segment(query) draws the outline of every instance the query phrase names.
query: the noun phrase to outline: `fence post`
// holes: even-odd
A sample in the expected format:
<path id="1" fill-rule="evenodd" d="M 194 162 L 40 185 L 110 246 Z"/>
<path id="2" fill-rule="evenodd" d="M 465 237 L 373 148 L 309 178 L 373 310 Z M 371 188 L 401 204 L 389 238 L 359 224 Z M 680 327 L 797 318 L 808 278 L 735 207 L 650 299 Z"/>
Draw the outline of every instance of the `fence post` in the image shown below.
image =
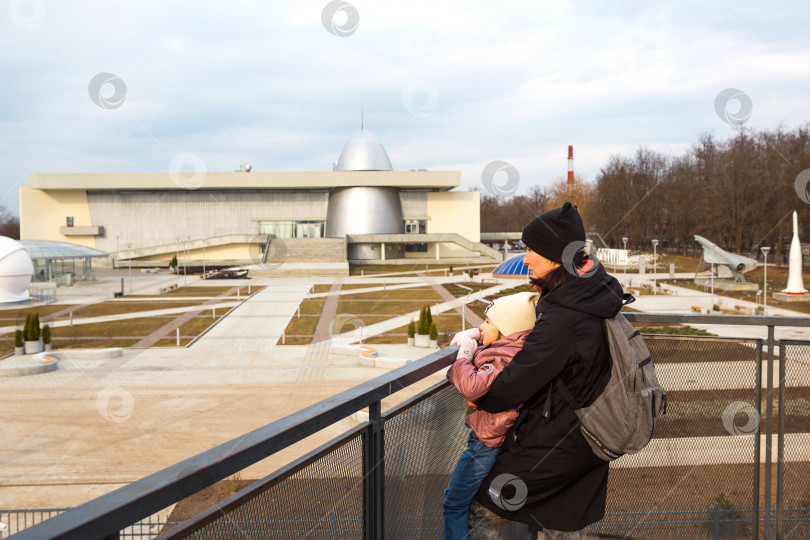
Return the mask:
<path id="1" fill-rule="evenodd" d="M 774 325 L 768 325 L 767 352 L 768 361 L 767 370 L 766 411 L 766 422 L 765 445 L 766 454 L 765 459 L 765 488 L 764 501 L 765 505 L 764 528 L 764 536 L 766 540 L 770 540 L 771 536 L 771 497 L 772 481 L 771 477 L 772 455 L 772 443 L 771 439 L 773 418 L 773 379 L 774 357 Z"/>
<path id="2" fill-rule="evenodd" d="M 779 386 L 777 452 L 777 487 L 776 516 L 776 530 L 775 537 L 781 540 L 783 528 L 783 489 L 784 467 L 784 453 L 785 389 L 786 383 L 785 379 L 786 359 L 785 346 L 784 341 L 780 341 Z"/>
<path id="3" fill-rule="evenodd" d="M 366 540 L 382 540 L 384 532 L 383 513 L 384 460 L 383 437 L 383 421 L 381 417 L 381 401 L 376 401 L 369 406 L 369 425 L 364 438 L 363 460 L 364 478 L 364 527 Z"/>
<path id="4" fill-rule="evenodd" d="M 756 340 L 757 364 L 755 379 L 756 408 L 759 420 L 756 430 L 754 445 L 754 469 L 753 488 L 752 493 L 753 497 L 752 516 L 752 532 L 754 540 L 759 540 L 759 518 L 760 496 L 760 451 L 762 432 L 761 420 L 762 414 L 762 372 L 763 364 L 762 360 L 763 340 Z"/>
<path id="5" fill-rule="evenodd" d="M 715 540 L 719 540 L 720 537 L 719 532 L 720 534 L 719 527 L 720 523 L 719 506 L 719 502 L 715 501 Z"/>

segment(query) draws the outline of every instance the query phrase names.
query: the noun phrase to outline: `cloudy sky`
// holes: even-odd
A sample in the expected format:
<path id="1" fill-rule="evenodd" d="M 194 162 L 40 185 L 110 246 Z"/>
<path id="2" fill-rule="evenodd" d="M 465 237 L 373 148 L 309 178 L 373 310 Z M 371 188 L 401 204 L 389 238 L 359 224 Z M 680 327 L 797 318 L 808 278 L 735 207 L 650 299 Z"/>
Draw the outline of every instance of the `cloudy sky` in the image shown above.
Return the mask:
<path id="1" fill-rule="evenodd" d="M 244 160 L 257 171 L 329 171 L 348 137 L 360 128 L 361 106 L 365 112 L 365 128 L 381 138 L 396 169 L 462 170 L 462 190 L 481 186 L 482 169 L 495 159 L 511 163 L 521 175 L 518 194 L 566 175 L 567 145 L 574 144 L 576 172 L 591 182 L 612 153 L 631 153 L 641 144 L 669 154 L 683 152 L 704 132 L 729 137 L 738 121 L 754 129 L 791 128 L 810 122 L 810 3 L 803 1 L 628 2 L 514 1 L 503 3 L 472 1 L 316 0 L 265 1 L 236 0 L 199 2 L 4 0 L 0 18 L 0 194 L 8 210 L 18 212 L 18 185 L 27 183 L 27 174 L 42 172 L 168 172 L 179 154 L 196 156 L 208 171 L 232 171 Z"/>

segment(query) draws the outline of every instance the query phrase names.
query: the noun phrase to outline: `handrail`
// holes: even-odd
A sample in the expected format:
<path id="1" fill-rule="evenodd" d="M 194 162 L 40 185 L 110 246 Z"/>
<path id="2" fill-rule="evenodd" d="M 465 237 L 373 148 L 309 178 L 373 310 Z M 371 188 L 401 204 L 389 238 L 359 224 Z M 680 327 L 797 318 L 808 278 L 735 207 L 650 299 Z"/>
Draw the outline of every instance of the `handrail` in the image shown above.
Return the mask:
<path id="1" fill-rule="evenodd" d="M 714 315 L 686 314 L 656 313 L 623 312 L 624 316 L 631 322 L 652 322 L 685 323 L 721 325 L 761 326 L 766 327 L 770 326 L 803 327 L 810 327 L 810 317 L 792 316 Z"/>
<path id="2" fill-rule="evenodd" d="M 76 539 L 117 537 L 119 531 L 301 440 L 365 407 L 369 406 L 450 365 L 458 349 L 454 346 L 450 346 L 301 410 L 290 415 L 100 497 L 18 533 L 14 538 L 19 540 L 49 538 Z"/>
<path id="3" fill-rule="evenodd" d="M 363 408 L 368 407 L 451 364 L 458 348 L 450 346 L 303 409 L 288 416 L 146 477 L 18 533 L 13 537 L 21 540 L 45 538 L 118 538 L 119 531 L 307 437 Z M 785 317 L 765 316 L 665 314 L 626 312 L 625 316 L 632 322 L 655 322 L 763 326 L 769 329 L 768 346 L 774 347 L 773 327 L 810 327 L 810 317 Z"/>

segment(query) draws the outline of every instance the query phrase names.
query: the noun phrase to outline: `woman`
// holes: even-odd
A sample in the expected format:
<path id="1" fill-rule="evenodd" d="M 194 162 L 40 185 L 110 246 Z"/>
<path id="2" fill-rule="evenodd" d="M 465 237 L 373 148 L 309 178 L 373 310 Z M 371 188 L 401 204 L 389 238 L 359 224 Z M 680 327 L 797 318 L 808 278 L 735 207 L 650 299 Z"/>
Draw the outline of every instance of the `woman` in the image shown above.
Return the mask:
<path id="1" fill-rule="evenodd" d="M 555 380 L 561 378 L 578 402 L 588 405 L 600 394 L 610 373 L 610 360 L 603 319 L 615 316 L 622 306 L 622 289 L 619 283 L 606 273 L 598 261 L 590 260 L 584 252 L 586 232 L 576 207 L 567 202 L 563 206 L 536 217 L 523 229 L 522 240 L 527 247 L 524 263 L 529 269 L 531 281 L 541 295 L 537 307 L 538 318 L 522 349 L 502 372 L 485 395 L 475 403 L 480 410 L 496 413 L 524 404 L 521 414 L 509 434 L 491 471 L 482 485 L 475 499 L 485 508 L 470 508 L 479 518 L 471 517 L 471 538 L 486 537 L 485 526 L 474 529 L 483 514 L 496 513 L 502 520 L 484 518 L 485 523 L 501 522 L 501 528 L 511 520 L 546 529 L 546 538 L 584 538 L 588 526 L 604 517 L 609 464 L 595 455 L 579 430 L 579 421 L 556 387 Z"/>

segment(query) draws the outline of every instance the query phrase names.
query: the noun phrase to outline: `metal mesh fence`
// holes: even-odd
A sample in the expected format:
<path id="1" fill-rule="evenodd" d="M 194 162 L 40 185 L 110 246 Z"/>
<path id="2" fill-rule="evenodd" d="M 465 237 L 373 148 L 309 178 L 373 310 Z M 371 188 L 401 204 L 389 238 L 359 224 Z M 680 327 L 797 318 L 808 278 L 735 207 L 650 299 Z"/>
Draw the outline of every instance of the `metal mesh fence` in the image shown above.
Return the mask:
<path id="1" fill-rule="evenodd" d="M 362 435 L 356 435 L 298 471 L 273 485 L 194 533 L 189 537 L 204 539 L 252 538 L 297 540 L 304 538 L 356 539 L 363 537 Z"/>
<path id="2" fill-rule="evenodd" d="M 47 509 L 0 510 L 0 539 L 4 539 L 11 535 L 21 531 L 65 512 L 69 508 L 53 508 Z"/>
<path id="3" fill-rule="evenodd" d="M 384 514 L 386 538 L 429 539 L 441 538 L 443 529 L 442 503 L 449 478 L 461 453 L 465 448 L 469 430 L 464 424 L 466 413 L 466 404 L 463 398 L 451 385 L 424 400 L 385 421 L 385 459 Z"/>
<path id="4" fill-rule="evenodd" d="M 592 531 L 613 535 L 646 538 L 749 538 L 753 528 L 755 491 L 759 473 L 757 445 L 761 414 L 760 398 L 765 393 L 757 390 L 758 370 L 761 360 L 760 343 L 756 340 L 660 336 L 644 336 L 656 365 L 656 372 L 667 393 L 667 412 L 657 422 L 653 440 L 643 451 L 611 463 L 606 517 L 592 527 Z"/>
<path id="5" fill-rule="evenodd" d="M 810 538 L 810 461 L 810 343 L 785 342 L 781 348 L 781 355 L 784 362 L 784 380 L 780 389 L 783 394 L 780 401 L 783 405 L 784 460 L 781 485 L 782 497 L 785 502 L 782 525 L 783 538 Z"/>

